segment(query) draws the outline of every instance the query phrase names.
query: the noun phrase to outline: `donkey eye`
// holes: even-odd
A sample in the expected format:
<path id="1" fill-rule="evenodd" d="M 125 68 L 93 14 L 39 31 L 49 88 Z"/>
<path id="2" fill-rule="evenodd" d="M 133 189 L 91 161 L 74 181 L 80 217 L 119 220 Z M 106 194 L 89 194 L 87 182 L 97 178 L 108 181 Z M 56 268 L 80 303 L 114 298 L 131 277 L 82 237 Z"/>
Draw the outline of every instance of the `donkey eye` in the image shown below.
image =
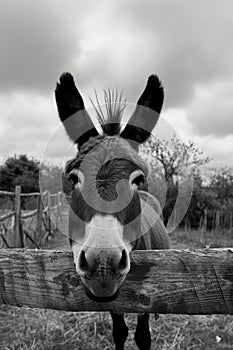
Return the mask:
<path id="1" fill-rule="evenodd" d="M 83 187 L 84 183 L 84 177 L 83 173 L 79 170 L 77 169 L 73 169 L 69 174 L 69 178 L 72 182 L 75 188 L 79 188 Z"/>
<path id="2" fill-rule="evenodd" d="M 132 184 L 138 185 L 136 186 L 138 187 L 145 183 L 145 177 L 143 174 L 138 176 L 132 181 Z"/>
<path id="3" fill-rule="evenodd" d="M 145 177 L 144 173 L 140 170 L 135 170 L 137 171 L 133 171 L 130 175 L 129 180 L 131 186 L 135 189 L 135 187 L 137 188 L 145 182 Z"/>
<path id="4" fill-rule="evenodd" d="M 79 177 L 75 174 L 71 173 L 70 175 L 69 173 L 69 178 L 72 182 L 74 185 L 78 182 L 79 182 Z"/>

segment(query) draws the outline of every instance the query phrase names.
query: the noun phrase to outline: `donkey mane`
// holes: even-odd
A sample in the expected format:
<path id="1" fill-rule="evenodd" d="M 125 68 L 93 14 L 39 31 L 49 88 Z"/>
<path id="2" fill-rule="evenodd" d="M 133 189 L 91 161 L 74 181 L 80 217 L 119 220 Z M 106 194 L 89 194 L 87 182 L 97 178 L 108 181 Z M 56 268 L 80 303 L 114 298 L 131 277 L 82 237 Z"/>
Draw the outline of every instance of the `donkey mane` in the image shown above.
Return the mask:
<path id="1" fill-rule="evenodd" d="M 98 96 L 95 90 L 95 101 L 90 98 L 93 107 L 97 115 L 97 118 L 103 132 L 103 134 L 92 137 L 86 142 L 83 144 L 75 158 L 67 162 L 65 172 L 67 175 L 74 167 L 78 168 L 88 152 L 92 149 L 110 136 L 115 136 L 120 135 L 121 131 L 121 123 L 123 115 L 124 110 L 126 106 L 126 99 L 123 99 L 122 90 L 120 93 L 117 89 L 111 89 L 103 90 L 104 98 L 104 104 L 101 104 Z M 131 148 L 130 151 L 131 154 Z"/>
<path id="2" fill-rule="evenodd" d="M 97 94 L 95 90 L 95 94 L 96 104 L 91 98 L 90 100 L 95 110 L 99 122 L 102 130 L 104 134 L 109 136 L 120 135 L 121 129 L 121 123 L 123 115 L 126 105 L 127 101 L 123 97 L 123 92 L 116 89 L 111 89 L 103 90 L 104 98 L 104 105 L 101 105 Z"/>

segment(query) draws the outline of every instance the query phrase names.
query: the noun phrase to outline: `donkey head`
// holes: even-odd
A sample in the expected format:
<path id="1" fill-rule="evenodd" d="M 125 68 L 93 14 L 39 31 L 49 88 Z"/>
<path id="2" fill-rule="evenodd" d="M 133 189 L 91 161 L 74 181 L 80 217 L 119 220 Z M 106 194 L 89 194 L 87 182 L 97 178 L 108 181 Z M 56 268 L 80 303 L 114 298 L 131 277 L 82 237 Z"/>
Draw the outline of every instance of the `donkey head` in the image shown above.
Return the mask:
<path id="1" fill-rule="evenodd" d="M 78 145 L 78 153 L 76 157 L 67 163 L 66 171 L 73 183 L 69 220 L 69 235 L 77 271 L 85 288 L 86 293 L 92 300 L 105 302 L 114 300 L 118 296 L 120 288 L 130 268 L 130 262 L 129 255 L 130 251 L 137 248 L 138 237 L 140 233 L 140 219 L 141 207 L 138 189 L 142 183 L 146 181 L 148 170 L 147 163 L 138 156 L 138 144 L 143 143 L 149 136 L 158 119 L 162 107 L 164 95 L 162 86 L 157 76 L 152 75 L 148 79 L 146 87 L 139 100 L 132 116 L 122 132 L 120 122 L 122 109 L 111 107 L 112 115 L 106 120 L 99 118 L 103 133 L 99 135 L 84 106 L 83 100 L 75 85 L 72 75 L 64 72 L 56 86 L 55 94 L 59 115 L 69 136 Z"/>

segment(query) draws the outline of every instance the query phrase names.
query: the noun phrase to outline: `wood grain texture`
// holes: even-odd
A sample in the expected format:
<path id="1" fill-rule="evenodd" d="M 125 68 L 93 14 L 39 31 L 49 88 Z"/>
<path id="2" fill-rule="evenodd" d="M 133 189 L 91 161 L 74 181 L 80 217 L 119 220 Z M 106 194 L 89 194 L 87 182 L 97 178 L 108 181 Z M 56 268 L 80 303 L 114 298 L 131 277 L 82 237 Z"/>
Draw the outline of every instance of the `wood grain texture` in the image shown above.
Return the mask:
<path id="1" fill-rule="evenodd" d="M 7 213 L 0 216 L 0 222 L 2 222 L 6 220 L 15 215 L 15 212 L 13 211 L 11 211 Z"/>
<path id="2" fill-rule="evenodd" d="M 124 312 L 142 312 L 188 314 L 233 314 L 233 248 L 229 249 L 181 250 L 147 251 L 136 251 L 131 253 L 131 270 L 128 275 L 119 297 L 112 303 L 97 303 L 89 300 L 86 296 L 78 276 L 75 271 L 71 252 L 64 251 L 10 249 L 0 249 L 0 303 L 40 308 L 46 308 L 73 311 L 98 311 L 110 310 Z"/>
<path id="3" fill-rule="evenodd" d="M 14 233 L 14 242 L 13 247 L 18 248 L 23 247 L 24 245 L 23 232 L 22 228 L 21 215 L 21 186 L 16 186 L 15 189 L 14 209 L 15 213 Z"/>

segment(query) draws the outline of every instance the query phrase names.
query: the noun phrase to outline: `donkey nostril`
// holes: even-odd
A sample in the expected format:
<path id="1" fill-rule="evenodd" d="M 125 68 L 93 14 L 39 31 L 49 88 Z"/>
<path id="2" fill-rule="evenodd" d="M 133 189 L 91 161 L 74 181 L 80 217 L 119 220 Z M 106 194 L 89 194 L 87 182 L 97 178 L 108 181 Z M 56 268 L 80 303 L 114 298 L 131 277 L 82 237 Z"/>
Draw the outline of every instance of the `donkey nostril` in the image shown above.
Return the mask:
<path id="1" fill-rule="evenodd" d="M 124 270 L 128 267 L 128 257 L 125 249 L 122 250 L 122 255 L 120 260 L 118 268 L 120 272 L 121 271 L 122 272 Z"/>
<path id="2" fill-rule="evenodd" d="M 98 268 L 97 262 L 95 257 L 96 256 L 87 251 L 83 250 L 82 250 L 79 256 L 78 264 L 79 270 L 86 274 L 91 274 L 96 272 Z"/>
<path id="3" fill-rule="evenodd" d="M 80 270 L 85 271 L 89 270 L 88 269 L 88 264 L 85 256 L 85 252 L 86 251 L 82 250 L 79 257 L 79 266 Z"/>

